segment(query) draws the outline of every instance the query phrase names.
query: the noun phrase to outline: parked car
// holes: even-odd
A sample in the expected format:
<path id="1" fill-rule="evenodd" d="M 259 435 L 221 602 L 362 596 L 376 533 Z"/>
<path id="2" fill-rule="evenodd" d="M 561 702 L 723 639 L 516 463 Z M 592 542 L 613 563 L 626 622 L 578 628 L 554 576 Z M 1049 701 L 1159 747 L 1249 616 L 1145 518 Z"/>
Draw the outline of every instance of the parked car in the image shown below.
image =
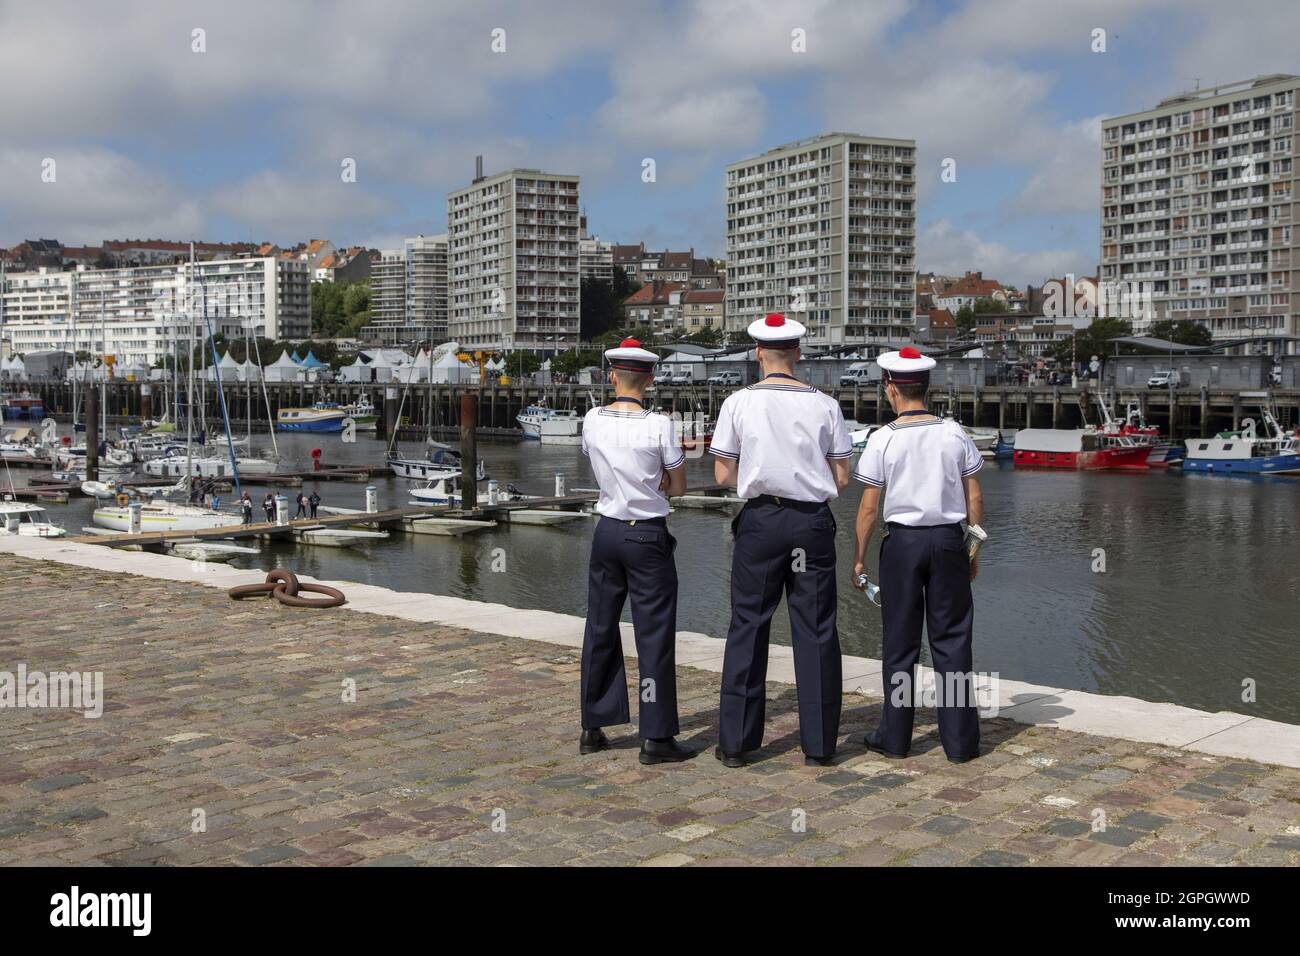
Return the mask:
<path id="1" fill-rule="evenodd" d="M 738 386 L 743 384 L 743 377 L 741 372 L 734 370 L 720 371 L 709 377 L 708 383 L 712 385 L 729 386 Z"/>
<path id="2" fill-rule="evenodd" d="M 669 385 L 672 377 L 671 373 L 665 370 L 656 373 L 652 381 L 652 385 L 658 386 L 663 385 Z"/>
<path id="3" fill-rule="evenodd" d="M 1176 370 L 1164 370 L 1156 372 L 1148 379 L 1148 388 L 1167 388 L 1178 384 L 1178 374 Z"/>
<path id="4" fill-rule="evenodd" d="M 693 377 L 689 370 L 673 372 L 670 378 L 669 383 L 674 386 L 682 386 L 691 384 Z"/>

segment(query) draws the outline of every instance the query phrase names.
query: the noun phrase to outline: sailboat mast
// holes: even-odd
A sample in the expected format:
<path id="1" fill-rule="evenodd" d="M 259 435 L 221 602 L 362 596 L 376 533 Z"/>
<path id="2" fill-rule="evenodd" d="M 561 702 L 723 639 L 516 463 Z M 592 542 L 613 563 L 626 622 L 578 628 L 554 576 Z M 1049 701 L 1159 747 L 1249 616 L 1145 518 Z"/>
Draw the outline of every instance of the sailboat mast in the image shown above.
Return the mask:
<path id="1" fill-rule="evenodd" d="M 194 398 L 193 377 L 193 346 L 192 342 L 194 333 L 193 311 L 192 268 L 186 267 L 185 293 L 187 297 L 186 315 L 188 331 L 187 339 L 188 345 L 187 377 L 186 457 L 185 476 L 187 497 L 192 496 L 193 488 L 193 460 L 192 453 L 193 431 L 193 402 Z M 192 265 L 192 248 L 190 267 Z"/>
<path id="2" fill-rule="evenodd" d="M 220 365 L 217 359 L 215 338 L 209 320 L 206 299 L 206 283 L 203 281 L 203 318 L 204 332 L 213 354 L 216 391 L 222 426 L 225 432 L 234 493 L 237 499 L 241 497 L 242 493 L 228 411 L 221 380 Z"/>
<path id="3" fill-rule="evenodd" d="M 433 440 L 432 430 L 433 426 L 433 383 L 432 379 L 433 369 L 433 337 L 432 326 L 430 326 L 429 334 L 428 353 L 427 407 L 426 412 L 426 445 L 429 449 Z"/>
<path id="4" fill-rule="evenodd" d="M 200 347 L 201 358 L 200 373 L 200 431 L 205 448 L 208 442 L 206 428 L 208 421 L 207 417 L 206 396 L 207 348 Z M 190 257 L 192 273 L 197 274 L 197 270 L 195 266 L 195 247 L 193 242 L 190 242 Z M 204 335 L 207 336 L 206 321 L 206 286 L 203 291 L 204 325 Z"/>
<path id="5" fill-rule="evenodd" d="M 106 440 L 107 430 L 107 384 L 109 367 L 107 361 L 108 356 L 107 347 L 105 300 L 105 293 L 101 288 L 100 297 L 100 303 L 101 347 L 103 375 L 101 381 L 101 426 L 100 431 L 101 441 Z"/>

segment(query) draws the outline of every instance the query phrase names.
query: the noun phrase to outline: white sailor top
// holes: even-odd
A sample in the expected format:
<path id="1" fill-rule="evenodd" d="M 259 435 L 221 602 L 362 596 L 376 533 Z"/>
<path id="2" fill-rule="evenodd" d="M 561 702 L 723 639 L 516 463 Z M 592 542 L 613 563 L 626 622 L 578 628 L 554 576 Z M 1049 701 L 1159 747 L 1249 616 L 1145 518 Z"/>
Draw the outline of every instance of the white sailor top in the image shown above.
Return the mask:
<path id="1" fill-rule="evenodd" d="M 679 467 L 685 460 L 676 428 L 668 416 L 627 404 L 627 411 L 601 406 L 590 410 L 585 417 L 582 430 L 582 452 L 589 457 L 601 494 L 594 509 L 601 515 L 627 521 L 666 516 L 670 510 L 667 498 L 659 489 L 664 470 Z"/>
<path id="2" fill-rule="evenodd" d="M 961 425 L 950 419 L 900 417 L 872 433 L 854 471 L 854 477 L 871 486 L 884 488 L 883 520 L 909 526 L 928 526 L 958 523 L 967 519 L 963 479 L 978 472 L 983 464 L 981 455 Z"/>
<path id="3" fill-rule="evenodd" d="M 807 502 L 824 502 L 839 496 L 828 459 L 850 459 L 853 446 L 838 402 L 818 389 L 787 380 L 770 378 L 735 392 L 722 403 L 712 440 L 711 453 L 722 458 L 738 459 L 737 495 L 746 499 L 767 495 Z"/>

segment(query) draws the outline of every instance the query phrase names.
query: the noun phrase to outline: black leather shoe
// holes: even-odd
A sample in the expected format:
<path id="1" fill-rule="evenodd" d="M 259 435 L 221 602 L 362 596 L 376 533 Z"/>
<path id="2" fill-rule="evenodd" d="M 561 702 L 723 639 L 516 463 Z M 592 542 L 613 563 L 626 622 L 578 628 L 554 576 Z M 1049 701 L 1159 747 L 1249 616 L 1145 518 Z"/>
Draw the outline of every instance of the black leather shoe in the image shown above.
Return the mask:
<path id="1" fill-rule="evenodd" d="M 719 747 L 715 749 L 715 756 L 725 767 L 732 768 L 737 768 L 744 767 L 746 764 L 743 754 L 728 754 Z"/>
<path id="2" fill-rule="evenodd" d="M 981 755 L 977 752 L 973 754 L 965 756 L 948 756 L 947 759 L 950 763 L 957 764 L 962 764 L 974 760 Z"/>
<path id="3" fill-rule="evenodd" d="M 584 729 L 581 735 L 579 752 L 584 755 L 594 753 L 609 747 L 609 740 L 600 728 L 590 729 Z"/>
<path id="4" fill-rule="evenodd" d="M 829 766 L 833 765 L 834 755 L 822 757 L 816 757 L 805 754 L 804 761 L 805 766 Z"/>
<path id="5" fill-rule="evenodd" d="M 878 732 L 872 731 L 863 735 L 863 742 L 867 749 L 880 754 L 891 759 L 905 759 L 908 754 L 899 754 L 887 751 L 881 745 Z"/>
<path id="6" fill-rule="evenodd" d="M 670 737 L 665 740 L 659 741 L 648 739 L 643 740 L 639 756 L 640 764 L 655 764 L 665 762 L 679 762 L 690 759 L 698 754 L 695 750 L 678 744 L 674 738 Z"/>

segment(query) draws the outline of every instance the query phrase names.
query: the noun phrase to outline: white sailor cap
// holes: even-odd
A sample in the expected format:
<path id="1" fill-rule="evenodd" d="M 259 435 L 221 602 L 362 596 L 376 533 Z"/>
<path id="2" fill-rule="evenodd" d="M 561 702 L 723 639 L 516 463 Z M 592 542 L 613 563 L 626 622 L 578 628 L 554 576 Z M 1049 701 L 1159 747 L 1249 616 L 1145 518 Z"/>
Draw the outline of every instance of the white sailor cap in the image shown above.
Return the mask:
<path id="1" fill-rule="evenodd" d="M 916 348 L 909 346 L 900 350 L 883 353 L 877 357 L 876 361 L 884 373 L 884 381 L 924 383 L 928 381 L 929 373 L 937 364 L 935 360 L 923 355 Z"/>
<path id="2" fill-rule="evenodd" d="M 609 361 L 612 368 L 636 372 L 650 372 L 659 360 L 659 356 L 655 353 L 643 348 L 638 340 L 632 338 L 628 338 L 621 341 L 618 347 L 609 349 L 604 352 L 604 356 Z"/>
<path id="3" fill-rule="evenodd" d="M 756 320 L 748 326 L 748 333 L 760 346 L 777 349 L 798 347 L 801 336 L 806 335 L 806 329 L 801 323 L 778 313 L 771 313 L 762 319 Z"/>

